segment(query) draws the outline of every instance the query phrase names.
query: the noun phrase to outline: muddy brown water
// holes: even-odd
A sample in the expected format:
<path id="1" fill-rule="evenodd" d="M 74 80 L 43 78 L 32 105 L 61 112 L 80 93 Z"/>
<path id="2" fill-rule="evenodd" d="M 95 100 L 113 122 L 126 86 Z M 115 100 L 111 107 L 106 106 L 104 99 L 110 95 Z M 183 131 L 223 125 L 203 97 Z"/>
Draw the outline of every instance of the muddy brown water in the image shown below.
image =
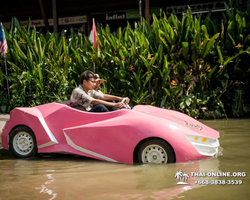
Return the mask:
<path id="1" fill-rule="evenodd" d="M 134 166 L 119 164 L 109 163 L 86 158 L 69 155 L 50 155 L 46 157 L 39 157 L 23 160 L 17 159 L 13 159 L 8 152 L 0 148 L 0 200 L 50 200 L 54 199 L 59 200 L 79 199 L 94 200 L 151 200 L 186 199 L 190 200 L 197 199 L 212 200 L 219 199 L 229 199 L 250 200 L 250 119 L 242 120 L 221 120 L 201 121 L 220 132 L 220 142 L 221 146 L 219 156 L 215 158 L 211 158 L 199 161 L 180 164 L 158 165 L 148 165 Z M 174 178 L 177 170 L 181 170 L 190 176 L 184 182 L 189 183 L 185 185 L 177 185 L 178 178 Z M 227 173 L 242 172 L 246 173 L 246 176 L 228 177 L 219 177 L 221 172 Z M 209 175 L 214 174 L 216 177 L 197 177 L 191 176 L 191 172 L 203 172 Z M 203 182 L 204 186 L 194 182 L 195 181 Z M 242 184 L 232 184 L 238 181 L 242 181 Z"/>

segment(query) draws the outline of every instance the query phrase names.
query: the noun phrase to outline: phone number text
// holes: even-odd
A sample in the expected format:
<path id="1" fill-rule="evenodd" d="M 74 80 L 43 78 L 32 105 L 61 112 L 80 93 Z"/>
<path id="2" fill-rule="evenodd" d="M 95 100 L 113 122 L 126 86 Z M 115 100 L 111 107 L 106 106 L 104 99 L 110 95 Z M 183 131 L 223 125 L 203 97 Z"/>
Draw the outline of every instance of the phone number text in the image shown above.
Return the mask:
<path id="1" fill-rule="evenodd" d="M 243 181 L 241 180 L 197 180 L 196 179 L 195 184 L 200 185 L 242 185 L 243 183 Z"/>

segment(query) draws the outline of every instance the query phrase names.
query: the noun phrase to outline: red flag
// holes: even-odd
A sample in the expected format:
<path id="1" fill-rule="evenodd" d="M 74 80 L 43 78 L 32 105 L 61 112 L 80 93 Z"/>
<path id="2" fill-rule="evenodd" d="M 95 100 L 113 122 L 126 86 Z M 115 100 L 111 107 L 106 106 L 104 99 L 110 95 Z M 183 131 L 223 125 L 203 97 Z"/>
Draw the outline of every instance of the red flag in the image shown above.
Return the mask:
<path id="1" fill-rule="evenodd" d="M 93 24 L 89 38 L 90 42 L 95 46 L 93 47 L 96 47 L 97 39 L 97 32 L 95 22 L 93 18 Z M 100 46 L 98 43 L 98 48 L 100 51 Z"/>
<path id="2" fill-rule="evenodd" d="M 7 42 L 5 36 L 3 26 L 1 22 L 0 27 L 0 52 L 2 57 L 5 57 L 5 53 L 7 52 Z"/>

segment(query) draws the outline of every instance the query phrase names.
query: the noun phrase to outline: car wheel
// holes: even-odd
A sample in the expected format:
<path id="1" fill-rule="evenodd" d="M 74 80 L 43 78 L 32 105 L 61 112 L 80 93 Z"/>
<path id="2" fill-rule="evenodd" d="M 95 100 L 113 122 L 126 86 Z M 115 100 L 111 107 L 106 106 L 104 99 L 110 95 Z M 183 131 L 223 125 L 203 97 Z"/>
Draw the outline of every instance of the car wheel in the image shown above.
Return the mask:
<path id="1" fill-rule="evenodd" d="M 9 141 L 9 145 L 10 149 L 14 155 L 18 158 L 26 158 L 30 157 L 35 156 L 37 152 L 37 148 L 36 141 L 33 131 L 27 127 L 17 127 L 11 132 Z"/>
<path id="2" fill-rule="evenodd" d="M 149 139 L 151 140 L 147 140 L 140 145 L 138 152 L 138 159 L 139 163 L 159 163 L 157 164 L 164 163 L 174 163 L 175 161 L 175 155 L 170 145 L 166 142 L 160 139 Z"/>

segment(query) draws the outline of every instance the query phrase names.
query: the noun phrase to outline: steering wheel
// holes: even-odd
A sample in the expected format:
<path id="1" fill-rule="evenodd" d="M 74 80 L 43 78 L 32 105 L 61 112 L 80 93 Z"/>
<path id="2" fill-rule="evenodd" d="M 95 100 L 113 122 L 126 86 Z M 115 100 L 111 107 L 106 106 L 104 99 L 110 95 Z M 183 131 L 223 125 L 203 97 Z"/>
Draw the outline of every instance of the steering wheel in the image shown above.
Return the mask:
<path id="1" fill-rule="evenodd" d="M 125 98 L 120 102 L 124 103 L 124 108 L 127 109 L 131 109 L 131 107 L 126 103 L 125 102 L 127 98 Z"/>

